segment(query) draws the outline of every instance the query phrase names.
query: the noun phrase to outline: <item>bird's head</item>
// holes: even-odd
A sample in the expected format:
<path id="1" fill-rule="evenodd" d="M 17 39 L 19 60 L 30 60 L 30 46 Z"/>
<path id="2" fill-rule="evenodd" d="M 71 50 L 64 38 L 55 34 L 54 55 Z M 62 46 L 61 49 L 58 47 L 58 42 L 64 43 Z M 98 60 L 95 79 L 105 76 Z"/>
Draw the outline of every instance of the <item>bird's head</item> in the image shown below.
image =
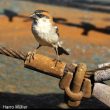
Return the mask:
<path id="1" fill-rule="evenodd" d="M 52 18 L 49 13 L 48 11 L 42 10 L 35 10 L 33 14 L 29 16 L 34 20 L 38 20 L 42 18 L 51 19 L 52 19 Z"/>

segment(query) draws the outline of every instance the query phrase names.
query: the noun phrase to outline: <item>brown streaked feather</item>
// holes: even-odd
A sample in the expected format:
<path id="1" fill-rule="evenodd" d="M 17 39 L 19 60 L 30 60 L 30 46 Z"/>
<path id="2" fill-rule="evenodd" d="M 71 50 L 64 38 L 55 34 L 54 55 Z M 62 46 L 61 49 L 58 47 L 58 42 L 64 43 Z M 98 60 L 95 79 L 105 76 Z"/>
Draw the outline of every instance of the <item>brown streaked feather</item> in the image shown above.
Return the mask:
<path id="1" fill-rule="evenodd" d="M 51 23 L 53 26 L 55 23 L 53 21 L 53 17 L 47 12 L 42 12 L 43 16 L 44 14 L 46 18 L 47 16 L 48 20 L 49 18 Z"/>
<path id="2" fill-rule="evenodd" d="M 60 37 L 59 30 L 57 26 L 56 27 L 56 32 L 58 36 L 59 37 Z"/>
<path id="3" fill-rule="evenodd" d="M 47 17 L 47 18 L 52 19 L 52 16 L 47 12 L 43 12 L 41 13 Z"/>
<path id="4" fill-rule="evenodd" d="M 34 14 L 35 13 L 39 13 L 46 12 L 48 13 L 48 11 L 44 10 L 35 10 Z"/>

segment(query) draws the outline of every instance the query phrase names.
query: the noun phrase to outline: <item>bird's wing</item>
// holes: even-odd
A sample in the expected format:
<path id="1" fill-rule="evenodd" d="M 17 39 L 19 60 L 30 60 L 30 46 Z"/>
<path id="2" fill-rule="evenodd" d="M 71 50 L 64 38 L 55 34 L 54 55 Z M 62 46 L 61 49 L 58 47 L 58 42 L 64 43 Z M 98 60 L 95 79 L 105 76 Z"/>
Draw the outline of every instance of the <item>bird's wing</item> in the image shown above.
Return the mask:
<path id="1" fill-rule="evenodd" d="M 54 26 L 56 32 L 58 36 L 59 37 L 60 37 L 58 27 L 56 26 Z"/>

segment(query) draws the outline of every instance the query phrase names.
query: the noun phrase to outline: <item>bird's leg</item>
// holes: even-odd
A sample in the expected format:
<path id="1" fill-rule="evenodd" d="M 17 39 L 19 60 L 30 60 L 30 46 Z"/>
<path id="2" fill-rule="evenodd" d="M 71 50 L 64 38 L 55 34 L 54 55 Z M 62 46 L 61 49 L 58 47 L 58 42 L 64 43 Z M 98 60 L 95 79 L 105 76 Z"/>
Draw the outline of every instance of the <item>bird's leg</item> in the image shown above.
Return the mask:
<path id="1" fill-rule="evenodd" d="M 59 58 L 58 49 L 56 46 L 55 49 L 54 47 L 57 57 L 55 60 L 56 61 L 55 66 L 56 66 L 58 62 L 61 62 Z"/>
<path id="2" fill-rule="evenodd" d="M 39 49 L 41 47 L 40 43 L 36 49 Z"/>
<path id="3" fill-rule="evenodd" d="M 29 63 L 31 59 L 34 59 L 34 55 L 38 52 L 36 51 L 41 47 L 40 43 L 39 46 L 32 52 L 28 52 L 28 56 L 27 54 L 28 57 Z"/>
<path id="4" fill-rule="evenodd" d="M 30 58 L 34 59 L 34 55 L 36 54 L 38 49 L 42 46 L 39 44 L 37 48 L 32 52 L 32 57 Z"/>

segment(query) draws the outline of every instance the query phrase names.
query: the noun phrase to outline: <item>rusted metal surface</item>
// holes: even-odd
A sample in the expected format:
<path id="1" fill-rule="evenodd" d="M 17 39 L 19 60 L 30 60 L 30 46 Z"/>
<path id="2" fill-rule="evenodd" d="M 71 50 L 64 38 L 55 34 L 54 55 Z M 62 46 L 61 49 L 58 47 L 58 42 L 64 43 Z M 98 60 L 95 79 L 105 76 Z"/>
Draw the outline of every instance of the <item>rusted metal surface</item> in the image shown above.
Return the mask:
<path id="1" fill-rule="evenodd" d="M 73 92 L 70 87 L 73 77 L 73 73 L 70 72 L 66 73 L 66 74 L 62 79 L 60 82 L 60 88 L 64 90 L 65 90 L 66 95 L 70 98 L 68 99 L 75 100 L 73 101 L 81 100 L 82 96 L 83 98 L 83 93 L 82 92 L 76 93 Z M 72 86 L 73 86 L 73 85 L 72 84 Z"/>
<path id="2" fill-rule="evenodd" d="M 91 80 L 87 78 L 84 79 L 83 90 L 83 97 L 88 98 L 92 97 L 91 96 L 91 92 L 92 90 L 91 85 L 92 87 L 91 82 Z"/>
<path id="3" fill-rule="evenodd" d="M 62 62 L 57 62 L 57 63 L 56 65 L 56 60 L 53 59 L 45 56 L 44 55 L 36 54 L 34 57 L 34 59 L 31 59 L 30 63 L 27 57 L 27 61 L 26 59 L 24 66 L 25 64 L 25 68 L 26 67 L 32 68 L 31 67 L 38 70 L 48 73 L 50 75 L 55 76 L 61 78 L 63 76 L 66 63 Z"/>
<path id="4" fill-rule="evenodd" d="M 85 64 L 79 64 L 76 71 L 76 74 L 75 74 L 72 86 L 73 86 L 72 89 L 73 92 L 77 94 L 78 93 L 82 91 L 80 91 L 81 89 L 82 83 L 84 79 L 84 78 L 87 68 Z M 81 99 L 79 100 L 75 101 L 70 101 L 69 99 L 68 104 L 68 105 L 73 106 L 79 106 L 80 102 Z M 82 93 L 82 97 L 81 97 L 82 99 L 83 95 L 83 91 Z"/>

